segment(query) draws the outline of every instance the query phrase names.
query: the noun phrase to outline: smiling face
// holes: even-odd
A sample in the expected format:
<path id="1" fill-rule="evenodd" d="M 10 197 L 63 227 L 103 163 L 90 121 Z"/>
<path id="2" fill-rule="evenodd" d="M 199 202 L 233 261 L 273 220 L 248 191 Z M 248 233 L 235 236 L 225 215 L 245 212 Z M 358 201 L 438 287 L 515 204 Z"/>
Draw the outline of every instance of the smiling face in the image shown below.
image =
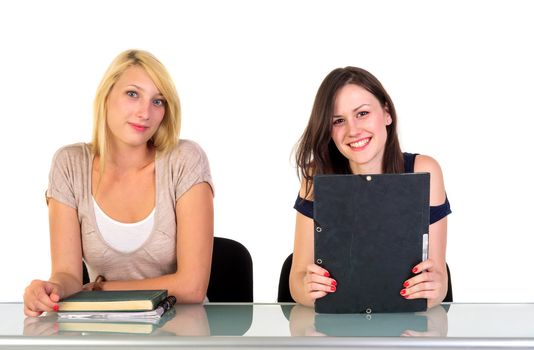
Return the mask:
<path id="1" fill-rule="evenodd" d="M 145 146 L 157 130 L 165 114 L 165 100 L 146 71 L 140 66 L 133 65 L 126 69 L 114 85 L 109 94 L 107 101 L 107 111 L 106 122 L 110 136 L 110 140 L 114 145 L 122 147 L 125 146 L 134 147 Z"/>
<path id="2" fill-rule="evenodd" d="M 390 115 L 381 105 L 375 96 L 365 89 L 355 84 L 346 84 L 338 91 L 335 98 L 331 137 L 340 153 L 349 160 L 349 164 L 353 174 L 382 173 L 382 164 L 387 134 L 386 126 L 391 124 L 392 120 Z"/>

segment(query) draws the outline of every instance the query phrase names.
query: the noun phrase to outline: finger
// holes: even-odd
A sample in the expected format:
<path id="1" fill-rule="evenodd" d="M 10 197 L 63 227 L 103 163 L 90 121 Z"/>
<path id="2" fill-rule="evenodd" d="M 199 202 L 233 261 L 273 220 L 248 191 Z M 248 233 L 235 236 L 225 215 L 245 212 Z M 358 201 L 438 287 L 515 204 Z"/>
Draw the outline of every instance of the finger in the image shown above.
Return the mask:
<path id="1" fill-rule="evenodd" d="M 316 291 L 314 292 L 310 292 L 309 294 L 311 298 L 315 300 L 323 297 L 328 293 L 321 291 Z"/>
<path id="2" fill-rule="evenodd" d="M 306 330 L 305 335 L 308 336 L 316 336 L 314 337 L 322 336 L 326 336 L 326 334 L 319 332 L 314 329 L 309 329 L 311 330 Z"/>
<path id="3" fill-rule="evenodd" d="M 51 300 L 55 302 L 58 302 L 61 296 L 61 293 L 59 287 L 56 283 L 45 282 L 44 288 L 47 295 L 48 294 L 49 295 Z"/>
<path id="4" fill-rule="evenodd" d="M 44 303 L 39 300 L 35 300 L 33 305 L 34 309 L 34 310 L 38 310 L 42 312 L 46 312 L 57 311 L 58 307 L 57 303 L 56 305 L 51 307 Z"/>
<path id="5" fill-rule="evenodd" d="M 329 293 L 331 292 L 335 292 L 337 288 L 333 285 L 327 285 L 319 283 L 315 283 L 311 282 L 313 283 L 308 283 L 309 292 L 319 291 L 323 291 Z"/>
<path id="6" fill-rule="evenodd" d="M 416 265 L 412 268 L 412 273 L 420 273 L 425 270 L 429 270 L 433 268 L 434 266 L 434 264 L 432 260 L 428 259 L 428 260 L 423 261 Z"/>
<path id="7" fill-rule="evenodd" d="M 401 336 L 412 337 L 420 337 L 426 335 L 422 332 L 420 332 L 412 330 L 405 330 L 401 335 Z"/>
<path id="8" fill-rule="evenodd" d="M 328 277 L 330 277 L 330 273 L 325 269 L 315 264 L 309 264 L 307 267 L 307 271 L 323 276 Z"/>
<path id="9" fill-rule="evenodd" d="M 24 308 L 24 313 L 26 316 L 33 317 L 37 317 L 41 315 L 42 313 L 42 311 L 34 311 L 29 308 L 25 305 Z"/>
<path id="10" fill-rule="evenodd" d="M 405 289 L 406 291 L 405 296 L 408 296 L 418 292 L 425 291 L 435 291 L 439 290 L 440 284 L 434 281 L 426 281 Z"/>
<path id="11" fill-rule="evenodd" d="M 433 299 L 437 297 L 437 291 L 433 290 L 422 290 L 408 295 L 404 295 L 405 299 L 418 299 L 422 298 L 429 299 Z"/>
<path id="12" fill-rule="evenodd" d="M 47 294 L 44 288 L 40 289 L 35 292 L 35 302 L 36 304 L 41 310 L 46 311 L 50 311 L 54 309 L 57 305 L 57 303 L 52 300 L 51 301 L 50 295 Z"/>
<path id="13" fill-rule="evenodd" d="M 322 284 L 324 285 L 337 287 L 337 281 L 332 278 L 321 276 L 323 275 L 318 275 L 314 273 L 312 273 L 308 275 L 307 282 L 311 283 L 315 283 Z"/>
<path id="14" fill-rule="evenodd" d="M 403 283 L 403 287 L 408 288 L 410 288 L 418 284 L 430 281 L 439 281 L 439 275 L 434 272 L 428 272 L 424 272 L 419 274 L 407 280 Z"/>
<path id="15" fill-rule="evenodd" d="M 50 300 L 54 302 L 54 303 L 58 303 L 60 301 L 60 297 L 59 294 L 53 293 L 51 294 L 50 295 Z"/>

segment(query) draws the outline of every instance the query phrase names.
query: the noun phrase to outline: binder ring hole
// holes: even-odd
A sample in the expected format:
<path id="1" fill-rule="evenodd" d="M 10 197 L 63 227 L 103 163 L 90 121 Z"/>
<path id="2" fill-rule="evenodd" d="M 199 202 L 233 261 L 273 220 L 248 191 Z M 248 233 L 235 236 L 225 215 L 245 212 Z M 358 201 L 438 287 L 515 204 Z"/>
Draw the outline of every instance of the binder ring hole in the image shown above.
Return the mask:
<path id="1" fill-rule="evenodd" d="M 319 233 L 322 232 L 322 228 L 320 227 L 316 227 L 316 231 Z"/>
<path id="2" fill-rule="evenodd" d="M 320 265 L 321 263 L 322 265 L 322 259 L 318 259 L 317 258 L 316 263 Z"/>
<path id="3" fill-rule="evenodd" d="M 366 316 L 367 321 L 368 320 L 372 320 L 372 315 L 368 314 Z"/>
<path id="4" fill-rule="evenodd" d="M 368 308 L 365 310 L 366 314 L 370 314 L 372 313 L 372 309 L 370 308 Z M 367 315 L 369 316 L 371 315 Z"/>
<path id="5" fill-rule="evenodd" d="M 373 180 L 372 179 L 372 176 L 368 175 L 367 177 L 366 175 L 366 180 L 369 181 Z"/>

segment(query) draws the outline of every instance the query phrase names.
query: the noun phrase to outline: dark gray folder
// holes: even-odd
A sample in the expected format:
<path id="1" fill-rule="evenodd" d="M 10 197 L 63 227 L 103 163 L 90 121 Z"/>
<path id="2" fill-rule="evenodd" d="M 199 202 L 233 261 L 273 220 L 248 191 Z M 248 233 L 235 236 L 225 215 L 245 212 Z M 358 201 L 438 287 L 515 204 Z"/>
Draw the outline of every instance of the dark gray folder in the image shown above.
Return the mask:
<path id="1" fill-rule="evenodd" d="M 320 313 L 364 313 L 387 312 L 412 312 L 426 310 L 426 299 L 407 300 L 399 294 L 404 281 L 413 276 L 411 268 L 423 260 L 423 235 L 428 233 L 430 175 L 426 173 L 408 174 L 348 175 L 319 175 L 314 177 L 314 213 L 315 263 L 327 269 L 338 284 L 336 291 L 316 300 L 314 309 Z"/>

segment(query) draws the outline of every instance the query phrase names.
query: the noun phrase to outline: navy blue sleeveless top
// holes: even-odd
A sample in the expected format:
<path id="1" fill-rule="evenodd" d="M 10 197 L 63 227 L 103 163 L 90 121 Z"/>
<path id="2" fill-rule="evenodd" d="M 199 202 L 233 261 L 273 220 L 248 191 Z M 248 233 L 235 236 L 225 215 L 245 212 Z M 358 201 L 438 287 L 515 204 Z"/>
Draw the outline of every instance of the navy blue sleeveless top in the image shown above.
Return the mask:
<path id="1" fill-rule="evenodd" d="M 443 204 L 436 206 L 430 206 L 430 211 L 429 224 L 432 224 L 440 220 L 445 217 L 451 213 L 450 205 L 447 196 Z M 306 216 L 313 219 L 313 202 L 302 198 L 298 196 L 295 202 L 294 209 Z M 404 159 L 405 173 L 414 173 L 414 168 L 415 158 L 417 154 L 403 153 Z"/>

